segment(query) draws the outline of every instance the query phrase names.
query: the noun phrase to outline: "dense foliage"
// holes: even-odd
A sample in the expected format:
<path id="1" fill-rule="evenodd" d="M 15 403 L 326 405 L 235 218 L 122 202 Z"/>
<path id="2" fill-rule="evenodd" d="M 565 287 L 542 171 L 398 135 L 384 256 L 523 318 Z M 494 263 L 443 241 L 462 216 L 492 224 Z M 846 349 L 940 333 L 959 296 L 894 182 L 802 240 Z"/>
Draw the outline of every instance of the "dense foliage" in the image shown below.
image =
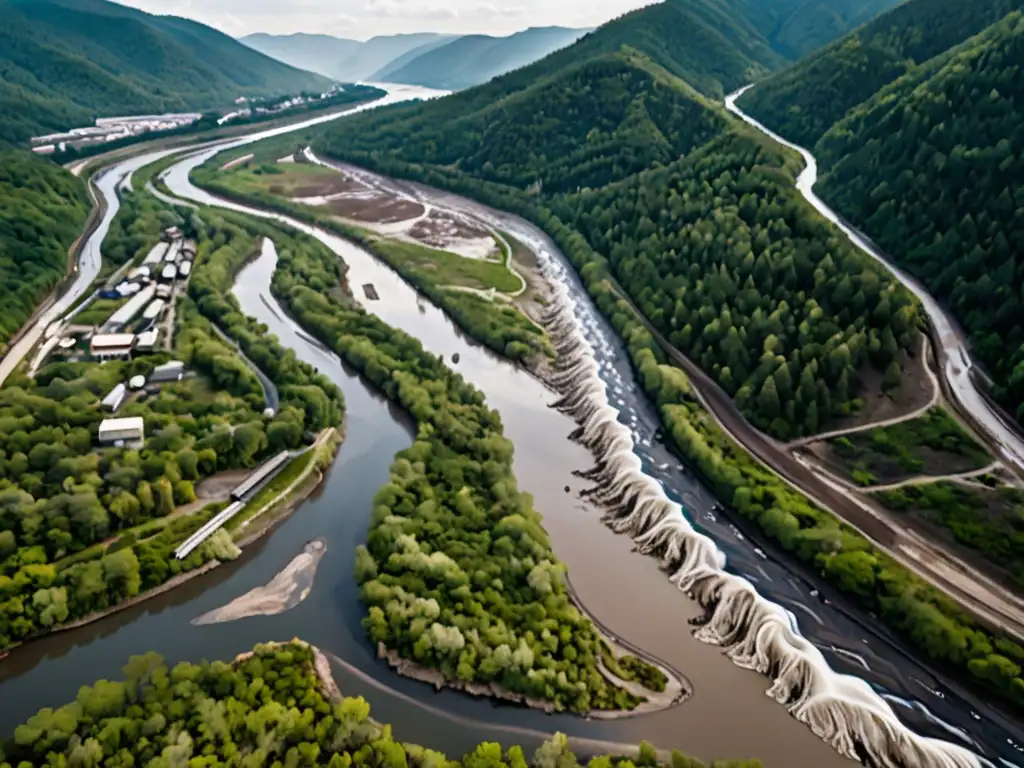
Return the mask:
<path id="1" fill-rule="evenodd" d="M 0 352 L 4 349 L 11 336 L 23 325 L 47 292 L 54 288 L 66 270 L 69 249 L 82 230 L 90 206 L 83 182 L 57 166 L 30 153 L 0 146 L 0 308 Z"/>
<path id="2" fill-rule="evenodd" d="M 328 289 L 338 281 L 336 256 L 309 238 L 296 236 L 283 244 L 272 286 L 275 295 L 301 324 L 413 416 L 419 428 L 414 446 L 398 454 L 389 481 L 375 497 L 368 543 L 357 555 L 357 575 L 368 610 L 365 626 L 372 639 L 453 681 L 492 684 L 514 692 L 552 702 L 556 707 L 577 710 L 631 708 L 637 699 L 606 681 L 597 668 L 600 638 L 592 623 L 572 605 L 561 579 L 562 569 L 528 495 L 519 492 L 512 470 L 513 445 L 503 436 L 499 414 L 488 409 L 481 394 L 422 347 L 419 341 L 389 326 L 357 305 L 333 299 Z"/>
<path id="3" fill-rule="evenodd" d="M 650 169 L 642 177 L 656 194 L 645 199 L 647 185 L 630 178 L 605 190 L 550 196 L 534 187 L 525 190 L 482 172 L 468 174 L 455 162 L 443 166 L 428 160 L 441 150 L 419 144 L 420 136 L 432 136 L 435 143 L 460 140 L 456 126 L 493 104 L 522 108 L 524 121 L 544 108 L 508 77 L 430 105 L 385 110 L 329 127 L 317 144 L 322 151 L 379 170 L 451 189 L 531 218 L 549 233 L 571 260 L 601 309 L 627 341 L 645 388 L 660 406 L 663 421 L 680 451 L 698 466 L 723 502 L 753 521 L 798 558 L 816 567 L 827 580 L 852 596 L 932 658 L 947 663 L 1018 703 L 1024 703 L 1024 649 L 1011 641 L 988 634 L 941 593 L 873 547 L 869 541 L 817 507 L 733 443 L 701 407 L 681 372 L 658 363 L 662 354 L 616 285 L 621 280 L 632 286 L 631 297 L 649 313 L 670 311 L 649 300 L 667 279 L 710 278 L 693 300 L 698 309 L 711 297 L 734 291 L 737 298 L 728 308 L 731 319 L 745 306 L 753 313 L 765 299 L 755 280 L 746 295 L 729 270 L 720 282 L 720 264 L 736 270 L 750 257 L 756 266 L 760 253 L 743 232 L 761 221 L 772 257 L 762 267 L 762 277 L 771 279 L 771 312 L 793 313 L 810 302 L 805 290 L 796 289 L 805 267 L 798 262 L 814 252 L 811 268 L 827 282 L 835 269 L 839 312 L 850 309 L 845 321 L 862 324 L 861 354 L 866 362 L 883 350 L 867 343 L 874 328 L 879 342 L 887 331 L 897 341 L 915 323 L 914 308 L 886 274 L 841 243 L 826 264 L 820 238 L 834 236 L 792 195 L 792 162 L 773 158 L 777 151 L 727 123 L 728 131 L 663 168 Z M 673 210 L 697 237 L 676 243 L 677 270 L 663 273 L 651 269 L 645 282 L 622 270 L 624 243 L 659 236 L 659 249 L 634 255 L 634 266 L 643 257 L 653 265 L 666 260 L 664 241 L 677 234 L 666 213 Z M 584 235 L 576 228 L 589 226 L 582 200 L 614 206 L 620 194 L 627 206 L 645 205 L 650 223 L 639 230 L 640 218 L 621 211 Z M 710 306 L 698 328 L 703 333 L 720 315 Z M 746 352 L 760 366 L 766 337 L 753 336 L 763 342 Z M 792 326 L 797 338 L 786 336 L 786 348 L 799 352 L 801 326 Z M 765 406 L 774 407 L 779 394 L 778 381 L 764 397 Z M 733 255 L 725 248 L 734 232 L 744 237 Z M 784 253 L 797 250 L 776 283 L 775 267 L 782 267 Z M 876 304 L 861 303 L 867 287 L 879 290 Z M 886 324 L 873 314 L 880 307 L 891 320 Z M 547 68 L 561 54 L 539 63 Z M 783 361 L 803 360 L 791 352 Z M 799 390 L 804 374 L 790 385 Z M 600 255 L 590 239 L 603 243 Z M 848 383 L 854 374 L 851 353 Z M 721 177 L 710 171 L 724 167 Z M 836 323 L 838 316 L 820 320 Z"/>
<path id="4" fill-rule="evenodd" d="M 983 554 L 987 560 L 1011 573 L 1018 585 L 1024 586 L 1024 492 L 1013 487 L 988 488 L 944 482 L 917 486 L 909 486 L 876 494 L 876 498 L 895 512 L 913 515 L 949 531 L 958 542 Z"/>
<path id="5" fill-rule="evenodd" d="M 342 401 L 338 388 L 280 347 L 259 325 L 241 315 L 228 291 L 233 273 L 254 248 L 254 236 L 234 224 L 210 215 L 207 223 L 178 220 L 175 213 L 152 211 L 154 203 L 135 201 L 130 193 L 105 244 L 113 251 L 126 247 L 125 260 L 140 256 L 160 229 L 134 233 L 128 221 L 139 217 L 157 227 L 172 221 L 193 229 L 200 239 L 200 254 L 190 287 L 195 303 L 183 299 L 177 308 L 174 355 L 198 375 L 161 386 L 157 394 L 130 399 L 117 415 L 143 417 L 147 438 L 142 448 L 96 448 L 97 425 L 107 416 L 98 403 L 114 386 L 171 358 L 163 351 L 128 362 L 50 362 L 32 379 L 13 376 L 0 391 L 0 649 L 64 622 L 112 606 L 213 559 L 229 559 L 238 553 L 229 537 L 218 535 L 181 562 L 170 556 L 174 546 L 204 523 L 214 508 L 171 520 L 170 514 L 196 500 L 195 483 L 222 469 L 250 467 L 273 453 L 307 443 L 315 432 L 341 421 Z M 260 382 L 230 346 L 213 333 L 208 317 L 237 339 L 281 391 L 281 408 L 270 421 L 262 417 L 264 402 Z"/>
<path id="6" fill-rule="evenodd" d="M 830 419 L 856 408 L 862 366 L 873 366 L 899 381 L 898 352 L 911 344 L 916 333 L 916 306 L 892 277 L 818 218 L 793 191 L 794 158 L 731 122 L 722 111 L 643 58 L 630 54 L 583 61 L 554 78 L 463 114 L 463 96 L 359 116 L 329 128 L 319 144 L 323 151 L 382 170 L 433 181 L 477 196 L 485 191 L 491 201 L 540 221 L 552 209 L 610 259 L 614 277 L 658 329 L 714 376 L 756 425 L 783 439 L 817 431 Z M 562 109 L 547 111 L 553 94 L 560 94 Z"/>
<path id="7" fill-rule="evenodd" d="M 202 24 L 173 16 L 155 16 L 103 0 L 0 0 L 0 76 L 0 140 L 23 141 L 32 135 L 90 124 L 97 115 L 121 115 L 230 106 L 240 96 L 269 96 L 324 89 L 331 81 L 273 60 Z"/>
<path id="8" fill-rule="evenodd" d="M 172 669 L 155 653 L 132 657 L 123 669 L 124 681 L 100 681 L 82 688 L 75 701 L 55 709 L 46 708 L 15 729 L 13 737 L 0 746 L 0 766 L 144 765 L 156 768 L 184 765 L 259 767 L 266 766 L 326 766 L 330 768 L 487 768 L 576 768 L 579 764 L 561 733 L 539 747 L 530 762 L 518 745 L 503 751 L 498 743 L 482 743 L 460 760 L 447 759 L 443 754 L 396 740 L 391 728 L 370 718 L 370 706 L 361 698 L 340 698 L 334 690 L 328 661 L 300 641 L 282 645 L 259 645 L 230 664 L 222 662 L 180 663 Z M 586 763 L 593 768 L 658 768 L 657 752 L 644 741 L 634 757 L 597 757 Z M 674 751 L 670 768 L 704 768 L 704 763 Z M 759 761 L 715 761 L 716 768 L 761 768 Z"/>
<path id="9" fill-rule="evenodd" d="M 868 99 L 889 83 L 983 30 L 1013 10 L 1022 7 L 1021 0 L 908 0 L 847 36 L 812 54 L 754 87 L 739 100 L 740 106 L 786 138 L 802 146 L 811 147 L 849 110 Z"/>
<path id="10" fill-rule="evenodd" d="M 953 474 L 982 469 L 994 461 L 945 410 L 936 407 L 917 418 L 891 425 L 861 431 L 830 439 L 827 443 L 835 453 L 843 459 L 844 471 L 850 473 L 855 481 L 862 485 L 869 486 L 919 475 L 934 475 Z"/>
<path id="11" fill-rule="evenodd" d="M 971 350 L 994 378 L 996 395 L 1024 420 L 1024 298 L 1019 290 L 1024 281 L 1024 262 L 1019 245 L 1024 235 L 1024 190 L 1019 183 L 1024 173 L 1024 15 L 1017 11 L 951 53 L 913 71 L 849 113 L 826 133 L 818 146 L 826 172 L 821 181 L 821 193 L 846 217 L 860 226 L 948 306 L 970 334 Z"/>
<path id="12" fill-rule="evenodd" d="M 815 433 L 832 416 L 850 412 L 859 389 L 857 372 L 868 364 L 881 371 L 893 366 L 899 380 L 899 351 L 910 347 L 916 334 L 915 308 L 908 293 L 822 220 L 810 214 L 792 189 L 793 179 L 784 157 L 756 138 L 731 131 L 678 162 L 555 204 L 598 253 L 607 254 L 614 276 L 659 332 L 719 381 L 755 425 L 782 438 Z"/>
<path id="13" fill-rule="evenodd" d="M 873 612 L 931 658 L 957 668 L 1017 704 L 1024 705 L 1024 648 L 1011 640 L 991 634 L 978 625 L 951 600 L 873 546 L 867 538 L 819 508 L 734 443 L 702 407 L 683 372 L 664 363 L 661 351 L 631 306 L 619 296 L 609 276 L 609 265 L 572 229 L 551 218 L 546 226 L 580 273 L 594 301 L 623 336 L 646 393 L 658 404 L 664 426 L 677 449 L 698 468 L 720 500 L 753 522 L 800 560 L 816 568 L 823 578 Z"/>

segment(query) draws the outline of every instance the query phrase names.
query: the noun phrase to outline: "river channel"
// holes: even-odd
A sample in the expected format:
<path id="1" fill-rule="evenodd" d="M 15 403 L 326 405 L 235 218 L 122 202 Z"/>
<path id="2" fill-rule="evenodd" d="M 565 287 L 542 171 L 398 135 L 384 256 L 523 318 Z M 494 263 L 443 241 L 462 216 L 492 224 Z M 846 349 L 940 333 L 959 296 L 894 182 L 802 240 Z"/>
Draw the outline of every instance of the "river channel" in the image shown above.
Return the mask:
<path id="1" fill-rule="evenodd" d="M 79 686 L 100 677 L 115 677 L 129 655 L 155 649 L 170 660 L 230 657 L 260 641 L 303 637 L 344 661 L 335 667 L 342 691 L 367 697 L 378 719 L 395 724 L 397 736 L 457 755 L 484 738 L 534 745 L 543 735 L 560 729 L 573 736 L 613 743 L 633 743 L 645 738 L 664 748 L 678 748 L 702 756 L 759 756 L 769 767 L 849 764 L 764 694 L 767 679 L 734 665 L 717 649 L 693 639 L 688 621 L 698 614 L 697 606 L 671 585 L 654 560 L 633 552 L 630 538 L 613 534 L 575 494 L 585 485 L 571 474 L 594 464 L 586 449 L 566 439 L 577 424 L 548 406 L 557 396 L 533 378 L 467 339 L 449 320 L 386 267 L 347 242 L 317 230 L 315 234 L 347 262 L 353 284 L 373 282 L 381 299 L 366 304 L 388 323 L 416 335 L 434 353 L 460 356 L 456 369 L 484 392 L 516 447 L 515 469 L 521 488 L 533 494 L 557 553 L 567 564 L 582 601 L 611 630 L 681 669 L 695 689 L 692 699 L 675 709 L 634 719 L 600 723 L 495 705 L 399 678 L 375 659 L 358 623 L 363 613 L 351 574 L 353 549 L 365 536 L 372 496 L 385 479 L 392 456 L 412 441 L 409 421 L 330 355 L 304 340 L 283 314 L 266 308 L 276 255 L 271 246 L 239 275 L 234 291 L 246 313 L 259 318 L 288 346 L 337 382 L 346 393 L 348 437 L 320 489 L 270 535 L 246 551 L 239 560 L 157 598 L 92 625 L 35 642 L 0 663 L 0 723 L 6 731 L 39 708 L 70 700 Z M 654 437 L 658 425 L 655 410 L 639 395 L 622 344 L 593 309 L 577 282 L 567 275 L 578 317 L 601 365 L 611 399 L 635 434 L 643 464 L 728 555 L 730 567 L 795 614 L 805 635 L 825 651 L 834 668 L 867 679 L 897 705 L 899 713 L 919 731 L 970 746 L 1010 765 L 1019 760 L 1014 726 L 980 703 L 942 683 L 828 595 L 711 509 L 715 500 Z M 317 536 L 329 543 L 310 596 L 291 612 L 196 628 L 190 620 L 266 582 Z M 165 183 L 176 195 L 225 207 L 243 208 L 214 200 L 188 182 L 188 171 L 220 149 L 201 152 L 171 167 Z M 504 223 L 515 234 L 554 254 L 553 247 L 525 223 L 507 219 Z"/>

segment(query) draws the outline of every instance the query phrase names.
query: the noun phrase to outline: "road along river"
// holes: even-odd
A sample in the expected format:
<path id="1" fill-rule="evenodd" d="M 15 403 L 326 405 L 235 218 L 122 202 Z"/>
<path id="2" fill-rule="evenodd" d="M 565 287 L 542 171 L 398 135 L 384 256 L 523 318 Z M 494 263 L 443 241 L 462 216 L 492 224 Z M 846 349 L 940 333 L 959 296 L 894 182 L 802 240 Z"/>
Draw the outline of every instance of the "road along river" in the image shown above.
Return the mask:
<path id="1" fill-rule="evenodd" d="M 775 141 L 799 153 L 805 162 L 805 167 L 796 180 L 796 188 L 818 212 L 842 231 L 853 244 L 882 264 L 904 284 L 921 303 L 933 328 L 933 335 L 940 344 L 943 372 L 949 388 L 962 407 L 1005 457 L 1019 468 L 1024 470 L 1024 441 L 987 402 L 978 389 L 971 375 L 973 364 L 962 332 L 958 324 L 918 280 L 891 262 L 871 241 L 867 236 L 847 223 L 813 191 L 818 178 L 817 160 L 810 151 L 783 138 L 744 112 L 736 103 L 737 99 L 753 85 L 748 85 L 726 97 L 725 105 L 728 110 Z"/>
<path id="2" fill-rule="evenodd" d="M 631 720 L 598 723 L 493 705 L 449 692 L 434 694 L 426 687 L 397 677 L 375 660 L 358 622 L 363 613 L 351 575 L 353 548 L 365 535 L 372 495 L 385 480 L 392 455 L 411 441 L 401 418 L 328 354 L 303 339 L 268 295 L 276 255 L 271 247 L 239 276 L 235 290 L 245 312 L 257 317 L 301 356 L 335 379 L 346 393 L 349 415 L 348 437 L 319 494 L 237 562 L 106 621 L 29 645 L 0 665 L 0 719 L 7 728 L 41 706 L 70 700 L 79 685 L 100 676 L 114 676 L 128 655 L 153 648 L 171 659 L 225 657 L 263 640 L 301 636 L 344 660 L 337 670 L 343 691 L 368 696 L 379 719 L 395 723 L 402 738 L 457 753 L 483 738 L 532 743 L 553 730 L 607 743 L 633 743 L 644 737 L 663 747 L 679 747 L 705 757 L 729 755 L 762 757 L 768 766 L 841 765 L 846 762 L 764 694 L 766 679 L 737 666 L 713 646 L 694 640 L 688 620 L 703 612 L 659 572 L 656 561 L 632 553 L 629 538 L 615 536 L 575 494 L 582 484 L 571 472 L 594 465 L 591 452 L 564 438 L 578 426 L 575 420 L 547 406 L 559 397 L 528 375 L 467 340 L 437 309 L 419 298 L 395 274 L 352 245 L 319 231 L 315 234 L 348 262 L 352 283 L 373 282 L 382 300 L 370 305 L 383 319 L 416 335 L 432 352 L 461 355 L 457 369 L 486 393 L 490 405 L 498 409 L 517 449 L 516 470 L 522 488 L 533 493 L 557 552 L 568 565 L 582 602 L 612 631 L 683 670 L 694 687 L 694 697 L 681 707 Z M 834 668 L 856 671 L 892 700 L 908 702 L 898 710 L 919 730 L 1012 758 L 1011 727 L 976 703 L 980 721 L 969 716 L 971 706 L 831 603 L 807 582 L 710 510 L 715 501 L 652 437 L 657 428 L 656 413 L 637 393 L 622 345 L 595 312 L 545 239 L 522 222 L 503 220 L 514 233 L 535 245 L 565 289 L 557 338 L 579 337 L 572 365 L 601 377 L 587 379 L 588 397 L 612 399 L 616 406 L 607 412 L 627 431 L 629 443 L 619 440 L 617 464 L 629 464 L 635 444 L 638 467 L 658 477 L 673 501 L 681 503 L 729 557 L 729 569 L 787 608 L 793 634 L 798 613 L 811 647 L 821 646 Z M 794 664 L 814 684 L 812 701 L 805 696 L 796 714 L 825 712 L 815 727 L 843 747 L 877 726 L 901 738 L 880 737 L 874 745 L 879 765 L 975 766 L 969 753 L 902 731 L 883 699 L 865 684 L 857 692 L 870 706 L 866 719 L 846 719 L 856 701 L 836 701 L 848 689 L 823 665 Z M 310 596 L 290 612 L 192 628 L 190 620 L 270 580 L 314 537 L 329 543 Z M 170 168 L 165 181 L 175 194 L 232 208 L 191 187 L 186 173 L 206 157 L 206 152 Z M 455 199 L 436 192 L 438 204 Z"/>

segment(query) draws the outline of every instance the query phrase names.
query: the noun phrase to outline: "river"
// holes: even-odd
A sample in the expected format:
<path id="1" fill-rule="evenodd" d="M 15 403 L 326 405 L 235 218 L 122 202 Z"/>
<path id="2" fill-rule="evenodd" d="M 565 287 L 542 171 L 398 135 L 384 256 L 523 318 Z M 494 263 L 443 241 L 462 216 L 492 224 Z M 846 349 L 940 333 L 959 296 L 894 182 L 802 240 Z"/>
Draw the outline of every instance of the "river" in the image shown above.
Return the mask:
<path id="1" fill-rule="evenodd" d="M 394 273 L 351 244 L 317 230 L 316 235 L 346 260 L 353 284 L 373 282 L 381 299 L 367 304 L 388 323 L 407 330 L 438 354 L 461 356 L 456 369 L 485 392 L 490 405 L 498 409 L 516 449 L 515 469 L 522 488 L 532 493 L 559 556 L 567 563 L 583 603 L 614 632 L 673 664 L 689 677 L 695 696 L 676 709 L 634 719 L 600 723 L 495 705 L 450 692 L 439 693 L 395 675 L 375 659 L 358 623 L 362 613 L 351 574 L 354 546 L 365 537 L 372 495 L 385 480 L 391 457 L 412 440 L 406 418 L 370 391 L 333 356 L 310 344 L 265 306 L 276 255 L 270 247 L 238 276 L 235 291 L 245 312 L 261 319 L 286 344 L 337 382 L 345 392 L 349 417 L 348 437 L 319 491 L 269 536 L 247 550 L 239 560 L 158 598 L 89 626 L 32 643 L 0 664 L 0 720 L 7 730 L 40 707 L 70 700 L 79 686 L 100 677 L 115 677 L 129 655 L 155 649 L 170 660 L 229 657 L 259 641 L 300 636 L 345 661 L 336 667 L 343 692 L 367 696 L 378 719 L 395 724 L 398 737 L 457 754 L 484 738 L 532 744 L 554 729 L 598 741 L 635 743 L 644 737 L 665 748 L 677 747 L 701 756 L 757 756 L 770 768 L 799 765 L 831 766 L 849 764 L 764 694 L 767 679 L 734 665 L 718 649 L 695 640 L 688 622 L 699 610 L 664 577 L 655 560 L 633 553 L 630 539 L 610 532 L 574 494 L 584 485 L 571 472 L 594 464 L 587 450 L 566 439 L 576 422 L 547 406 L 557 397 L 534 379 L 465 338 L 435 307 L 417 297 Z M 566 276 L 578 317 L 601 362 L 601 371 L 623 420 L 636 432 L 643 464 L 691 514 L 728 555 L 730 568 L 799 616 L 805 635 L 826 651 L 835 669 L 854 672 L 908 705 L 899 712 L 919 730 L 945 738 L 965 738 L 990 755 L 1013 758 L 1014 727 L 977 702 L 968 703 L 823 594 L 801 574 L 711 510 L 714 500 L 653 436 L 659 425 L 653 408 L 638 394 L 623 346 L 586 299 L 576 280 Z M 193 628 L 190 620 L 268 581 L 314 537 L 329 542 L 310 597 L 285 614 Z M 170 168 L 165 181 L 175 195 L 213 202 L 188 182 L 187 173 L 209 154 L 203 151 Z M 505 220 L 515 235 L 543 244 L 542 236 L 523 222 Z"/>

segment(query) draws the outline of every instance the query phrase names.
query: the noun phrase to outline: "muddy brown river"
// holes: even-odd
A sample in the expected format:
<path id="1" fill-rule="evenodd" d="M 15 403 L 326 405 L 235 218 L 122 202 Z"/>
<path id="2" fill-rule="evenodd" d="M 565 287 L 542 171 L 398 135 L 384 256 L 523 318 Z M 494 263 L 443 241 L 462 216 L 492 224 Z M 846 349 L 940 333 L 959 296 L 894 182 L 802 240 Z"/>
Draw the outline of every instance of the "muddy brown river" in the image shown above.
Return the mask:
<path id="1" fill-rule="evenodd" d="M 595 463 L 588 450 L 566 438 L 578 425 L 568 416 L 548 407 L 558 396 L 529 375 L 467 339 L 439 310 L 423 300 L 391 270 L 341 238 L 315 233 L 348 263 L 351 285 L 373 284 L 380 298 L 366 305 L 385 321 L 420 338 L 425 347 L 449 360 L 458 353 L 457 370 L 486 394 L 490 406 L 497 409 L 516 448 L 515 468 L 520 487 L 533 495 L 557 554 L 568 566 L 576 591 L 589 610 L 611 631 L 682 670 L 694 688 L 693 697 L 675 709 L 620 721 L 588 721 L 568 715 L 552 716 L 433 689 L 397 676 L 376 660 L 358 622 L 363 615 L 352 573 L 355 546 L 365 538 L 373 494 L 385 480 L 392 456 L 412 441 L 409 420 L 292 324 L 270 296 L 269 284 L 277 256 L 271 245 L 237 277 L 235 292 L 247 314 L 257 317 L 300 356 L 334 379 L 345 392 L 349 418 L 347 439 L 320 489 L 276 529 L 233 562 L 172 592 L 100 622 L 30 644 L 0 664 L 0 724 L 6 733 L 40 707 L 68 702 L 80 686 L 102 676 L 116 677 L 129 655 L 155 649 L 170 660 L 227 658 L 261 641 L 301 637 L 335 656 L 338 683 L 345 694 L 366 696 L 376 718 L 393 724 L 399 738 L 457 754 L 486 739 L 532 746 L 557 729 L 575 737 L 584 752 L 647 739 L 664 749 L 678 748 L 701 757 L 759 757 L 771 768 L 851 765 L 766 694 L 767 678 L 735 665 L 717 648 L 694 639 L 689 621 L 699 609 L 665 577 L 656 560 L 634 552 L 631 538 L 614 534 L 600 522 L 600 513 L 576 497 L 586 483 L 572 474 Z M 582 328 L 597 351 L 613 402 L 640 437 L 637 452 L 644 464 L 728 554 L 730 567 L 785 606 L 836 669 L 864 677 L 898 707 L 899 715 L 920 731 L 976 748 L 1011 766 L 1019 736 L 1011 722 L 907 658 L 897 643 L 875 634 L 859 615 L 827 594 L 724 517 L 710 514 L 715 500 L 654 437 L 657 414 L 638 393 L 622 347 L 573 282 Z M 307 598 L 285 612 L 195 627 L 192 620 L 272 581 L 315 538 L 327 545 Z M 187 172 L 207 158 L 205 151 L 172 167 L 165 181 L 174 194 L 200 202 L 249 210 L 215 200 L 189 183 Z"/>

